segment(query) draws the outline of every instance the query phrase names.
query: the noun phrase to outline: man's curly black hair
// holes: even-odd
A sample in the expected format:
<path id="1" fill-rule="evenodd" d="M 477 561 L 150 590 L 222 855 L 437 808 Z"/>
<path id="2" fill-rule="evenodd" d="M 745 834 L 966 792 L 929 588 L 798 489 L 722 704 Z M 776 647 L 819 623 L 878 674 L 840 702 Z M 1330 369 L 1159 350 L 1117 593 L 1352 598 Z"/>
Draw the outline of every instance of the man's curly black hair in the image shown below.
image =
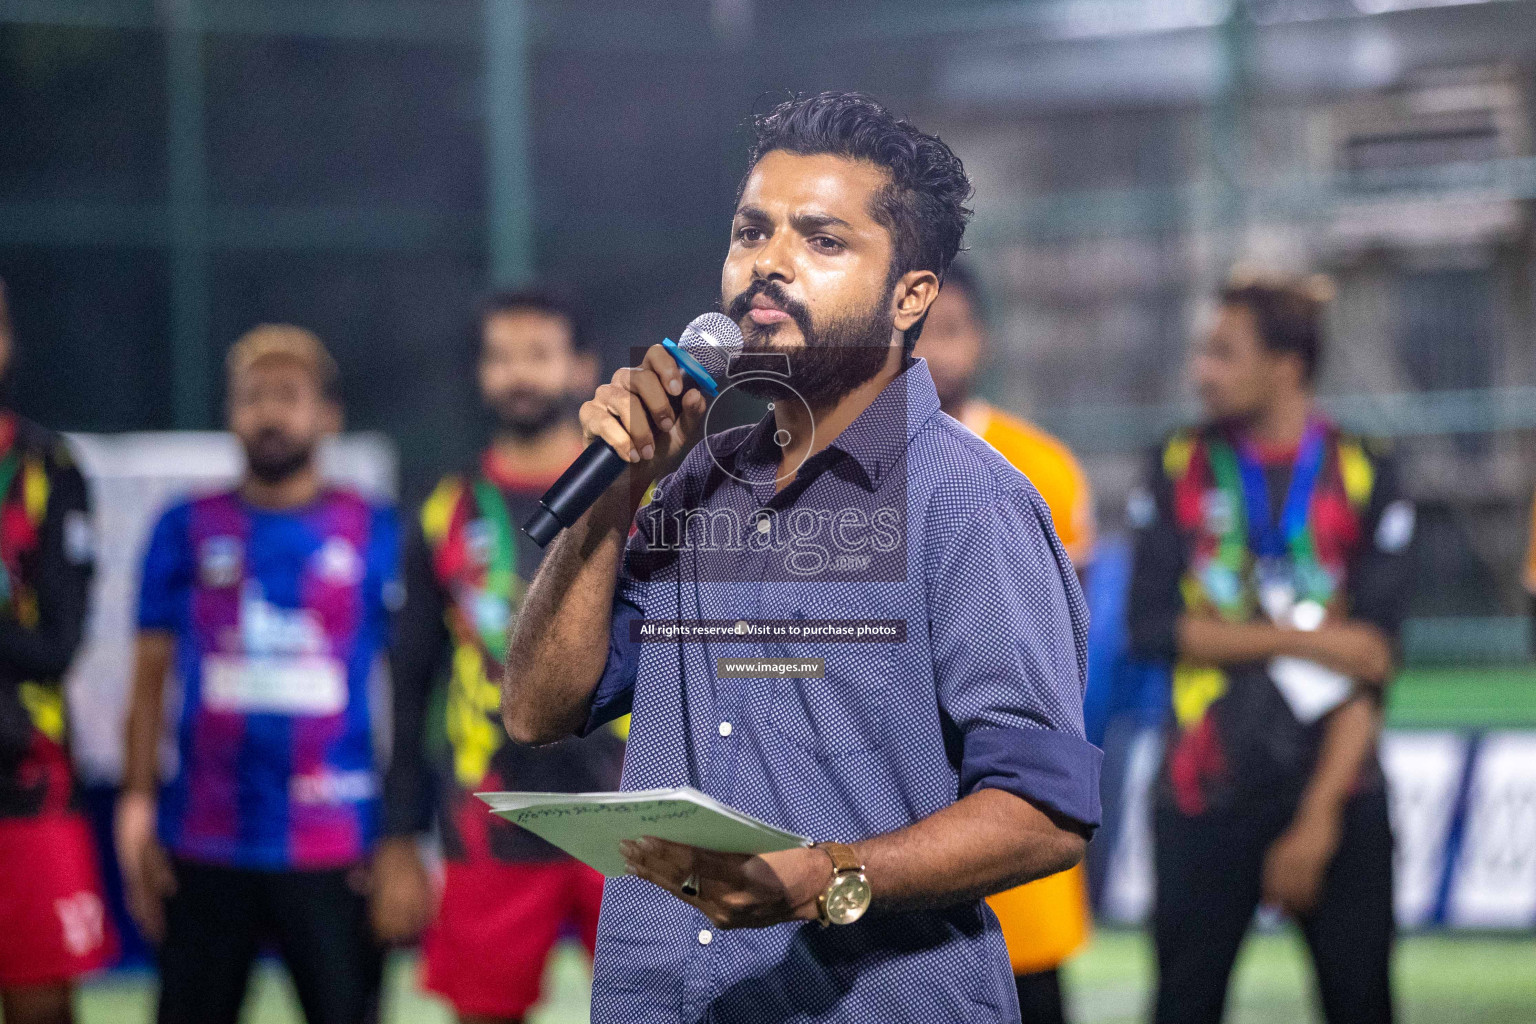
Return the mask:
<path id="1" fill-rule="evenodd" d="M 891 232 L 894 252 L 888 286 L 913 269 L 931 270 L 942 280 L 961 247 L 964 230 L 973 212 L 966 205 L 974 190 L 959 157 L 938 137 L 921 132 L 909 120 L 896 118 L 870 96 L 854 92 L 825 92 L 791 99 L 754 118 L 748 174 L 767 153 L 780 150 L 800 155 L 830 154 L 873 163 L 887 171 L 891 180 L 875 200 L 872 216 Z M 921 320 L 906 331 L 905 346 L 909 353 L 924 326 Z"/>

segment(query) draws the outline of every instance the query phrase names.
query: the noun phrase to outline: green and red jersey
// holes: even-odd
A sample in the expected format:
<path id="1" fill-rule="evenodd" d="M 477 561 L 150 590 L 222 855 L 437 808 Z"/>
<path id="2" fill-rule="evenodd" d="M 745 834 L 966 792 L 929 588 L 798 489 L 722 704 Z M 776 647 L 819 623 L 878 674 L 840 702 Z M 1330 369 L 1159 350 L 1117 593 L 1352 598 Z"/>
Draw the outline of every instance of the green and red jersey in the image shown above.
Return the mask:
<path id="1" fill-rule="evenodd" d="M 1130 611 L 1132 643 L 1140 657 L 1173 663 L 1173 730 L 1166 758 L 1161 796 L 1189 815 L 1273 797 L 1294 798 L 1312 772 L 1325 718 L 1308 720 L 1294 712 L 1266 663 L 1209 667 L 1180 662 L 1176 641 L 1177 620 L 1186 613 L 1242 623 L 1264 619 L 1269 576 L 1281 577 L 1287 600 L 1329 619 L 1353 618 L 1372 622 L 1395 640 L 1406 610 L 1410 570 L 1406 553 L 1414 528 L 1413 506 L 1398 494 L 1394 465 L 1377 450 L 1316 417 L 1297 448 L 1269 449 L 1231 428 L 1213 425 L 1176 433 L 1153 457 L 1144 486 L 1133 495 L 1129 513 L 1138 538 Z M 1361 785 L 1379 784 L 1379 768 L 1373 760 Z"/>
<path id="2" fill-rule="evenodd" d="M 391 653 L 395 744 L 385 788 L 385 834 L 410 834 L 427 828 L 432 802 L 439 806 L 446 855 L 452 860 L 550 860 L 564 855 L 537 837 L 488 814 L 473 793 L 486 790 L 591 791 L 617 786 L 623 743 L 610 729 L 586 740 L 572 740 L 535 748 L 515 743 L 506 734 L 500 715 L 500 690 L 509 624 L 544 552 L 518 530 L 555 477 L 521 475 L 487 452 L 473 472 L 446 476 L 437 484 L 408 533 L 404 566 L 405 600 L 396 617 Z M 441 725 L 427 726 L 430 695 L 441 681 L 445 695 Z"/>
<path id="3" fill-rule="evenodd" d="M 76 799 L 66 737 L 67 712 L 61 682 L 82 638 L 93 562 L 92 532 L 85 482 L 66 445 L 57 435 L 7 412 L 0 412 L 0 818 L 35 817 L 72 809 Z"/>

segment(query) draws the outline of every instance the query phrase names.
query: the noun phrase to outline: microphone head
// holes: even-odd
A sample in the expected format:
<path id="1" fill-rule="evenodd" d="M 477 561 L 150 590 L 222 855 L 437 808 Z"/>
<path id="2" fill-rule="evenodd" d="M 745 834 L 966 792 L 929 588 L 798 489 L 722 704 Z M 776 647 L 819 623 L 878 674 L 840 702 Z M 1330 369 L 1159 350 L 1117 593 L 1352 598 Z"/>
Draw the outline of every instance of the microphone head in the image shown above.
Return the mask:
<path id="1" fill-rule="evenodd" d="M 706 372 L 718 383 L 725 381 L 731 359 L 742 351 L 744 340 L 739 326 L 728 317 L 718 312 L 709 312 L 696 317 L 685 329 L 678 342 L 678 346 L 698 361 Z"/>

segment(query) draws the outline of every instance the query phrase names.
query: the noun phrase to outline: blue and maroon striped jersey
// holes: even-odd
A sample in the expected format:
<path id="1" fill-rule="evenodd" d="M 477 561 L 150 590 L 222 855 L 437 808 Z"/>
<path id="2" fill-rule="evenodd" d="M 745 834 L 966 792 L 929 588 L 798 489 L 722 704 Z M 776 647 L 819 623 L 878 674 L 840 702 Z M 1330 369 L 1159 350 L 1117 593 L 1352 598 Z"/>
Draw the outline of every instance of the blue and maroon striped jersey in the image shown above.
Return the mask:
<path id="1" fill-rule="evenodd" d="M 372 743 L 367 680 L 387 644 L 388 596 L 395 587 L 398 535 L 394 513 L 345 490 L 329 490 L 307 507 L 277 511 L 254 507 L 232 492 L 196 498 L 170 508 L 159 521 L 146 554 L 140 594 L 139 628 L 172 631 L 176 640 L 175 668 L 182 685 L 177 772 L 161 794 L 159 827 L 162 841 L 176 856 L 225 865 L 265 869 L 337 867 L 357 861 L 369 851 L 378 829 L 378 785 Z"/>

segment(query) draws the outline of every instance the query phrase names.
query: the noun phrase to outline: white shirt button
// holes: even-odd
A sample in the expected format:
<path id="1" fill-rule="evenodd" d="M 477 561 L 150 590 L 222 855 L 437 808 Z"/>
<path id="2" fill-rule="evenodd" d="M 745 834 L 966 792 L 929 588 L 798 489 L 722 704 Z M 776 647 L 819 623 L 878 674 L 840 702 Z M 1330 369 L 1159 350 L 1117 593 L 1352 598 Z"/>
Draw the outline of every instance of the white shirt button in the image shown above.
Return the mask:
<path id="1" fill-rule="evenodd" d="M 770 531 L 771 527 L 770 521 L 766 516 L 759 519 L 757 523 L 757 529 L 759 533 L 766 534 Z"/>
<path id="2" fill-rule="evenodd" d="M 713 935 L 711 931 L 707 929 L 702 929 L 698 932 L 697 939 L 700 945 L 709 945 L 713 939 Z"/>
<path id="3" fill-rule="evenodd" d="M 732 724 L 728 721 L 722 721 L 718 727 L 718 732 L 720 736 L 725 737 L 730 736 L 732 732 Z"/>

